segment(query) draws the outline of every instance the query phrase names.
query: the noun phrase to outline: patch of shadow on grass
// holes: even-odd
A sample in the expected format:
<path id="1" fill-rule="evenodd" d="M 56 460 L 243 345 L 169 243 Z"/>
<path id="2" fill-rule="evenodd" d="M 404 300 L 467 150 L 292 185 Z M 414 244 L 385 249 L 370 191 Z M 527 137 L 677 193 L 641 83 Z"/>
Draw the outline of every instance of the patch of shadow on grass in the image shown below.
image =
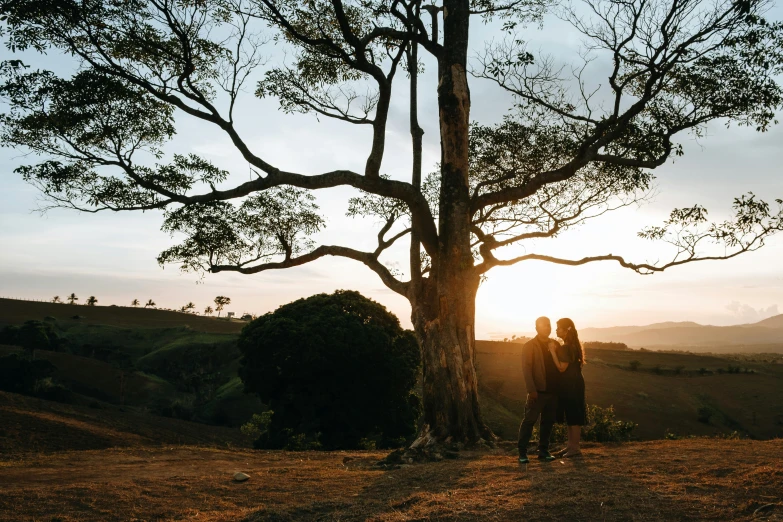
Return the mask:
<path id="1" fill-rule="evenodd" d="M 380 519 L 389 514 L 405 515 L 412 510 L 430 510 L 435 498 L 460 488 L 459 483 L 468 464 L 478 457 L 461 454 L 458 459 L 418 464 L 404 465 L 392 470 L 379 470 L 371 475 L 372 479 L 368 480 L 367 475 L 358 479 L 367 482 L 360 490 L 353 489 L 346 491 L 330 489 L 328 483 L 324 484 L 325 489 L 333 500 L 324 502 L 319 501 L 291 506 L 267 507 L 250 514 L 243 522 L 339 521 L 344 522 L 355 522 Z M 450 515 L 423 518 L 414 516 L 405 520 L 454 520 Z M 345 466 L 347 472 L 366 471 L 361 464 L 355 467 L 351 459 Z"/>
<path id="2" fill-rule="evenodd" d="M 287 509 L 283 508 L 264 508 L 243 519 L 242 522 L 293 522 L 298 521 L 329 522 L 339 520 L 346 520 L 346 514 L 359 514 L 352 512 L 359 507 L 345 502 L 314 502 L 307 505 L 295 506 Z"/>

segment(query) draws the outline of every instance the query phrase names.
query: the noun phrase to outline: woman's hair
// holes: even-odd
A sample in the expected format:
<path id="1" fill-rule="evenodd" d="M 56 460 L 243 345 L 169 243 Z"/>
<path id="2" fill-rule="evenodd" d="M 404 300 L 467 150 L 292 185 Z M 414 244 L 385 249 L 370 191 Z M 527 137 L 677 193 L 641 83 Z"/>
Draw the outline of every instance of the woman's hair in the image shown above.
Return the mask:
<path id="1" fill-rule="evenodd" d="M 575 351 L 576 359 L 582 367 L 585 363 L 584 350 L 578 336 L 578 333 L 573 321 L 569 318 L 561 318 L 556 323 L 558 327 L 567 331 L 563 339 L 564 345 Z"/>

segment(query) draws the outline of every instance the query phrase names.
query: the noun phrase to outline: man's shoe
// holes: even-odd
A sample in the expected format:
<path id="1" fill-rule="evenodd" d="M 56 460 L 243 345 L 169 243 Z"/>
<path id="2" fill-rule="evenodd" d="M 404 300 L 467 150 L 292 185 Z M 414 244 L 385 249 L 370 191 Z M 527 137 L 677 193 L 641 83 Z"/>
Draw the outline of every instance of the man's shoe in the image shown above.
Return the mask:
<path id="1" fill-rule="evenodd" d="M 538 455 L 538 459 L 543 461 L 547 461 L 547 462 L 555 460 L 556 458 L 547 451 L 544 452 L 539 452 Z"/>
<path id="2" fill-rule="evenodd" d="M 521 455 L 518 460 L 520 464 L 528 464 L 529 462 L 529 458 L 525 455 Z"/>

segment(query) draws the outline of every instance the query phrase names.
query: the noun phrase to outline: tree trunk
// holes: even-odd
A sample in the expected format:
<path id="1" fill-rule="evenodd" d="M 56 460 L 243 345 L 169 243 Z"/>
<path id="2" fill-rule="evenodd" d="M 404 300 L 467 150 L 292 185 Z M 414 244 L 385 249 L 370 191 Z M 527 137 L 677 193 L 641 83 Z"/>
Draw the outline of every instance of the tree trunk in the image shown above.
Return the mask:
<path id="1" fill-rule="evenodd" d="M 478 385 L 475 367 L 475 343 L 474 328 L 476 291 L 478 287 L 478 279 L 471 279 L 445 290 L 441 285 L 425 284 L 431 291 L 429 302 L 417 302 L 413 312 L 414 327 L 422 349 L 423 377 L 423 420 L 421 432 L 411 448 L 423 448 L 437 444 L 470 446 L 494 439 L 493 433 L 484 425 L 478 402 Z M 433 283 L 431 278 L 426 283 Z"/>
<path id="2" fill-rule="evenodd" d="M 433 259 L 432 270 L 417 297 L 412 300 L 414 327 L 422 348 L 423 374 L 423 429 L 411 448 L 418 448 L 435 444 L 473 444 L 493 438 L 490 430 L 484 425 L 479 407 L 474 346 L 475 299 L 480 278 L 474 269 L 470 244 L 471 224 L 468 177 L 468 140 L 470 100 L 466 72 L 469 8 L 469 0 L 445 0 L 444 5 L 444 33 L 443 52 L 438 65 L 438 95 L 441 143 L 441 183 L 439 203 L 439 242 L 437 259 Z"/>

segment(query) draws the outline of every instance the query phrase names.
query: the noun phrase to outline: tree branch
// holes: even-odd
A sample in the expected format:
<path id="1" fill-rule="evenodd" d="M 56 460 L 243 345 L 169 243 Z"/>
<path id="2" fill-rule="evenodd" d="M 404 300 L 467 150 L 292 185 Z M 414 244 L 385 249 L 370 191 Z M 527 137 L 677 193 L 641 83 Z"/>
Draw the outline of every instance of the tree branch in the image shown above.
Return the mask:
<path id="1" fill-rule="evenodd" d="M 269 270 L 284 269 L 306 264 L 326 256 L 344 257 L 361 262 L 376 273 L 388 288 L 403 296 L 407 296 L 408 283 L 397 280 L 385 266 L 379 261 L 374 253 L 364 252 L 345 247 L 332 245 L 323 245 L 308 253 L 297 257 L 289 258 L 279 262 L 271 262 L 253 266 L 217 265 L 210 268 L 210 272 L 216 273 L 230 271 L 246 274 L 253 274 Z"/>

